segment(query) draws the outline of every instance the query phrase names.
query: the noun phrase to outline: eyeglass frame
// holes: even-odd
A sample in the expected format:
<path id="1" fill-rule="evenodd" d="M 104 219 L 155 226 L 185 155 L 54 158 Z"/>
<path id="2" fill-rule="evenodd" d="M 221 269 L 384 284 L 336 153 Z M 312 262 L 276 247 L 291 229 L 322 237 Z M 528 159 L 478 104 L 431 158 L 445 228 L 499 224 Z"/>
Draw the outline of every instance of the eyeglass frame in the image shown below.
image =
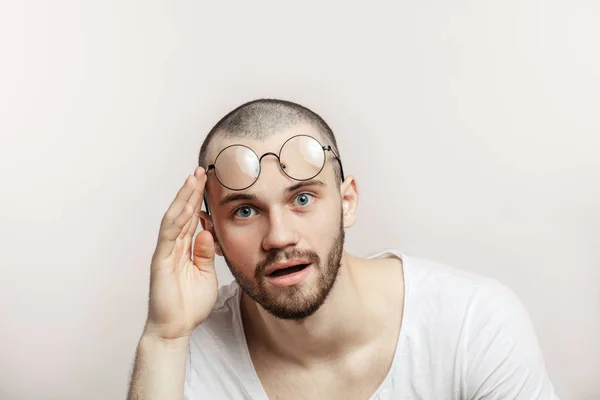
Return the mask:
<path id="1" fill-rule="evenodd" d="M 308 181 L 319 175 L 325 167 L 327 158 L 325 151 L 331 151 L 340 166 L 341 177 L 342 183 L 345 179 L 341 159 L 332 147 L 331 145 L 323 145 L 315 138 L 309 135 L 303 134 L 298 135 L 295 135 L 287 139 L 281 146 L 277 154 L 268 151 L 259 157 L 254 150 L 247 146 L 239 144 L 230 145 L 222 149 L 217 155 L 214 163 L 207 166 L 206 173 L 207 173 L 213 169 L 215 177 L 220 184 L 228 190 L 237 191 L 246 190 L 255 184 L 259 178 L 262 171 L 262 159 L 267 156 L 271 155 L 277 158 L 279 168 L 285 175 L 294 180 L 302 182 L 303 181 Z M 221 182 L 216 171 L 216 167 L 215 165 L 221 153 L 227 149 L 235 146 L 239 146 L 247 148 L 255 155 L 258 160 L 259 171 L 254 181 L 248 186 L 241 189 L 232 189 Z M 291 176 L 286 172 L 280 158 L 282 149 L 291 140 L 298 137 L 308 137 L 316 141 L 321 147 L 324 153 L 324 161 L 319 171 L 311 177 L 306 179 L 298 179 Z M 206 197 L 206 195 L 204 200 L 207 212 L 209 212 L 208 203 Z"/>
<path id="2" fill-rule="evenodd" d="M 325 166 L 327 157 L 325 151 L 331 151 L 337 160 L 340 166 L 342 181 L 342 183 L 345 179 L 340 157 L 336 153 L 330 145 L 323 146 L 317 139 L 309 135 L 303 134 L 295 135 L 287 139 L 280 148 L 278 154 L 271 152 L 267 152 L 259 157 L 250 147 L 239 144 L 233 144 L 222 149 L 217 156 L 214 163 L 207 166 L 206 172 L 213 170 L 215 171 L 215 177 L 223 187 L 233 191 L 240 191 L 245 190 L 254 185 L 259 178 L 262 170 L 262 166 L 261 163 L 263 158 L 269 155 L 275 156 L 278 160 L 278 164 L 282 172 L 288 177 L 297 181 L 307 181 L 312 179 L 321 173 Z M 319 171 L 311 177 L 306 179 L 300 179 L 292 177 L 285 171 L 285 167 L 281 162 L 280 156 L 283 148 L 289 141 L 298 137 L 307 137 L 316 141 L 321 147 L 324 153 L 324 161 Z M 258 160 L 259 171 L 254 181 L 249 185 L 240 189 L 234 189 L 227 186 L 220 180 L 216 171 L 216 164 L 218 159 L 222 152 L 234 146 L 244 147 L 251 151 L 255 155 Z"/>

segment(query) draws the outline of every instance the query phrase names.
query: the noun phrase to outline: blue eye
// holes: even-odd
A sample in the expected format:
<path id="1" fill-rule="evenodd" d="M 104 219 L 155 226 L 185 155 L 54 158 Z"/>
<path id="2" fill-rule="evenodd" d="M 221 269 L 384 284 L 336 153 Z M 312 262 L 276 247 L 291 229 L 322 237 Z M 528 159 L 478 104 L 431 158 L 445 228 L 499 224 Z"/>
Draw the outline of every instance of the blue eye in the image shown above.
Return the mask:
<path id="1" fill-rule="evenodd" d="M 241 207 L 240 207 L 234 211 L 234 216 L 235 216 L 242 219 L 246 219 L 252 216 L 256 211 L 251 207 L 247 206 L 243 206 Z"/>
<path id="2" fill-rule="evenodd" d="M 294 199 L 295 204 L 299 205 L 303 207 L 309 205 L 314 197 L 314 196 L 308 193 L 299 193 Z"/>

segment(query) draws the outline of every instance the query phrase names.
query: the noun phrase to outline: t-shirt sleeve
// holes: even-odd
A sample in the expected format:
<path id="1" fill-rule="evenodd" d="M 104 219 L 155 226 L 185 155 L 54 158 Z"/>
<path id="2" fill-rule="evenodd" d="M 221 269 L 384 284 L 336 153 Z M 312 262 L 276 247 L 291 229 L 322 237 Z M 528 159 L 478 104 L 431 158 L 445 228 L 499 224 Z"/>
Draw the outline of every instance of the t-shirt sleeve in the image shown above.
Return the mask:
<path id="1" fill-rule="evenodd" d="M 528 314 L 519 298 L 505 286 L 495 281 L 491 281 L 482 286 L 471 307 L 465 331 L 464 350 L 466 357 L 465 374 L 463 382 L 467 400 L 506 400 L 558 400 L 546 370 L 544 359 L 535 330 Z"/>

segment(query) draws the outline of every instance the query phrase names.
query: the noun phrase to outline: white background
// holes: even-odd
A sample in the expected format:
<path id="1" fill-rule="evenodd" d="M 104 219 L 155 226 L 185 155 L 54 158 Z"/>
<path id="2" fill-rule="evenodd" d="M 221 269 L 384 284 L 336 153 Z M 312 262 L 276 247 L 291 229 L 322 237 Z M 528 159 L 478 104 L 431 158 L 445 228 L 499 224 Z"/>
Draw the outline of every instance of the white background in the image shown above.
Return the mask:
<path id="1" fill-rule="evenodd" d="M 145 319 L 150 261 L 160 219 L 187 175 L 192 173 L 204 135 L 220 117 L 242 102 L 265 96 L 297 101 L 319 112 L 337 133 L 346 172 L 357 177 L 361 193 L 358 224 L 348 232 L 347 251 L 362 256 L 391 247 L 501 279 L 523 299 L 537 328 L 553 383 L 562 399 L 600 400 L 600 4 L 596 1 L 480 1 L 330 2 L 75 1 L 2 1 L 0 5 L 0 399 L 124 399 L 135 347 Z M 223 263 L 219 264 L 222 282 L 231 279 Z"/>

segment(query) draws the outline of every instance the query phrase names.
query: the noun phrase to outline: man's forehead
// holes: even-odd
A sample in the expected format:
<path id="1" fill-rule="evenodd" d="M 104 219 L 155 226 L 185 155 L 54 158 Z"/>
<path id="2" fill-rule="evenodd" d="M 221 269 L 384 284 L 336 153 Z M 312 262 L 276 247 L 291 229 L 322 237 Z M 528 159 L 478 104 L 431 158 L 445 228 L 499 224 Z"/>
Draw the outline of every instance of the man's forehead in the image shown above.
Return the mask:
<path id="1" fill-rule="evenodd" d="M 214 163 L 215 159 L 221 150 L 228 146 L 239 144 L 247 146 L 253 150 L 259 157 L 263 154 L 269 152 L 278 153 L 282 145 L 291 137 L 297 135 L 308 135 L 313 137 L 318 140 L 321 144 L 325 144 L 323 137 L 317 129 L 312 125 L 308 123 L 298 123 L 280 130 L 271 134 L 267 134 L 264 138 L 259 139 L 242 135 L 231 136 L 222 134 L 216 135 L 210 144 L 207 158 L 208 164 Z"/>

